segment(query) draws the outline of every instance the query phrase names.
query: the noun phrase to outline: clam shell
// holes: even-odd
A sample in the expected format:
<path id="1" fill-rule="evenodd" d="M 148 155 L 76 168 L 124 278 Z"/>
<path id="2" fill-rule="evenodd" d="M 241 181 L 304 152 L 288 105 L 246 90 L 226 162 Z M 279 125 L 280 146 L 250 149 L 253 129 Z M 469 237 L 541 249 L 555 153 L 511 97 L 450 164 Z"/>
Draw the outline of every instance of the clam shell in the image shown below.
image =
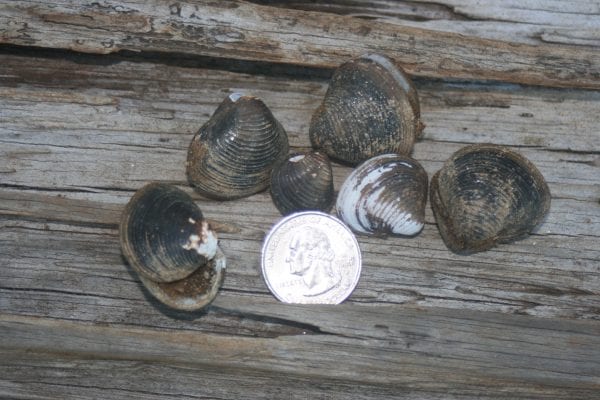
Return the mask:
<path id="1" fill-rule="evenodd" d="M 310 138 L 314 147 L 323 151 L 332 158 L 354 165 L 376 155 L 388 153 L 410 154 L 415 140 L 419 137 L 424 126 L 420 121 L 420 110 L 417 92 L 410 80 L 394 62 L 385 56 L 374 54 L 369 54 L 342 64 L 334 73 L 323 102 L 313 115 L 309 132 Z"/>
<path id="2" fill-rule="evenodd" d="M 158 183 L 151 183 L 138 190 L 125 207 L 120 222 L 120 238 L 123 254 L 151 294 L 163 302 L 173 307 L 183 309 L 198 309 L 209 303 L 215 295 L 223 280 L 224 275 L 225 257 L 218 247 L 216 235 L 211 230 L 198 207 L 187 194 L 174 186 Z"/>
<path id="3" fill-rule="evenodd" d="M 340 189 L 337 199 L 336 207 L 338 216 L 355 232 L 373 235 L 415 235 L 422 230 L 424 223 L 424 216 L 427 193 L 428 179 L 425 171 L 419 163 L 410 157 L 397 154 L 384 154 L 372 158 L 357 167 L 347 178 Z"/>
<path id="4" fill-rule="evenodd" d="M 333 183 L 331 164 L 327 156 L 318 152 L 311 152 L 307 153 L 296 153 L 292 155 L 285 161 L 274 168 L 271 177 L 271 194 L 273 202 L 283 216 L 298 211 L 305 211 L 309 210 L 326 211 L 330 209 L 334 200 Z"/>
<path id="5" fill-rule="evenodd" d="M 208 197 L 219 199 L 233 199 L 248 196 L 266 189 L 269 185 L 271 171 L 274 165 L 287 156 L 289 146 L 286 132 L 264 103 L 258 98 L 235 93 L 224 99 L 207 123 L 203 125 L 193 139 L 188 150 L 187 167 L 187 174 L 190 184 L 200 193 Z"/>
<path id="6" fill-rule="evenodd" d="M 150 293 L 161 302 L 175 309 L 191 311 L 203 308 L 212 302 L 216 297 L 224 279 L 224 273 L 226 265 L 226 257 L 218 247 L 215 256 L 208 263 L 197 269 L 190 275 L 186 278 L 178 281 L 167 283 L 156 282 L 140 274 L 141 281 Z"/>
<path id="7" fill-rule="evenodd" d="M 523 156 L 503 146 L 487 144 L 468 146 L 453 154 L 431 180 L 431 204 L 438 227 L 444 241 L 449 249 L 457 253 L 469 253 L 486 250 L 498 243 L 511 242 L 531 232 L 543 219 L 549 210 L 551 198 L 549 188 L 539 170 Z"/>

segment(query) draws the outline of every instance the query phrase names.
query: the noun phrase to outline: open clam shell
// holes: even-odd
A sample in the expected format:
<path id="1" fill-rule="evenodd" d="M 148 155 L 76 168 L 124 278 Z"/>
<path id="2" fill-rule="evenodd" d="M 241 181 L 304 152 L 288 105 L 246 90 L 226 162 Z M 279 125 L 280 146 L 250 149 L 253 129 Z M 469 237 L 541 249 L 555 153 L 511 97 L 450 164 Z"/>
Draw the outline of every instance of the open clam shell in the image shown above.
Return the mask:
<path id="1" fill-rule="evenodd" d="M 226 259 L 220 248 L 217 248 L 215 255 L 208 263 L 197 269 L 190 275 L 186 278 L 178 281 L 166 283 L 162 283 L 154 281 L 140 274 L 140 279 L 149 292 L 161 302 L 175 309 L 192 311 L 200 309 L 211 303 L 217 295 L 219 290 L 223 283 L 226 264 Z"/>
<path id="2" fill-rule="evenodd" d="M 309 152 L 307 153 L 294 153 L 285 161 L 277 165 L 273 170 L 271 180 L 271 194 L 273 202 L 283 216 L 298 211 L 312 210 L 325 211 L 330 209 L 334 200 L 333 181 L 331 163 L 325 154 L 318 152 Z"/>
<path id="3" fill-rule="evenodd" d="M 131 266 L 139 275 L 142 282 L 151 294 L 164 303 L 175 308 L 187 310 L 199 309 L 211 302 L 223 282 L 225 263 L 225 257 L 218 247 L 216 235 L 210 228 L 198 207 L 187 194 L 174 186 L 158 183 L 151 183 L 138 190 L 126 205 L 120 221 L 120 238 L 123 254 Z"/>
<path id="4" fill-rule="evenodd" d="M 487 144 L 467 146 L 453 154 L 431 180 L 431 204 L 438 227 L 444 241 L 449 249 L 457 253 L 469 253 L 486 250 L 498 243 L 511 242 L 531 232 L 543 219 L 549 210 L 551 198 L 550 191 L 542 175 L 536 167 L 523 156 L 503 146 Z"/>
<path id="5" fill-rule="evenodd" d="M 189 182 L 200 193 L 208 197 L 219 199 L 233 199 L 248 196 L 266 189 L 269 185 L 271 171 L 274 165 L 287 156 L 289 146 L 286 132 L 265 104 L 258 98 L 235 93 L 224 99 L 207 123 L 203 125 L 193 139 L 188 150 L 187 165 L 187 174 Z"/>
<path id="6" fill-rule="evenodd" d="M 394 153 L 409 155 L 424 126 L 420 121 L 420 110 L 417 92 L 410 80 L 392 60 L 384 56 L 376 54 L 369 54 L 342 64 L 334 73 L 323 102 L 313 115 L 309 132 L 311 141 L 314 147 L 323 151 L 332 158 L 354 165 L 379 154 Z"/>
<path id="7" fill-rule="evenodd" d="M 337 199 L 336 207 L 338 216 L 355 232 L 373 235 L 403 235 L 410 236 L 415 235 L 421 231 L 424 225 L 424 217 L 427 194 L 428 179 L 425 171 L 419 163 L 410 157 L 397 154 L 384 154 L 372 158 L 359 165 L 347 178 L 340 189 Z"/>

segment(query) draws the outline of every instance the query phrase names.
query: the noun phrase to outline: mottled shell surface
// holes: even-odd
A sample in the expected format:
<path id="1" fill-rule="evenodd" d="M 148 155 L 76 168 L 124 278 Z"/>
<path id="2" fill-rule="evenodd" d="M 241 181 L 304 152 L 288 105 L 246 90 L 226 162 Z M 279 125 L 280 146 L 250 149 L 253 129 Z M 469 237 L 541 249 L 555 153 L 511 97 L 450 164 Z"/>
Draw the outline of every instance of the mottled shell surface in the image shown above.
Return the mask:
<path id="1" fill-rule="evenodd" d="M 431 181 L 431 204 L 438 227 L 444 241 L 449 249 L 457 253 L 469 253 L 486 250 L 498 243 L 511 242 L 531 232 L 543 219 L 549 210 L 551 198 L 550 191 L 542 175 L 536 167 L 523 156 L 503 146 L 487 144 L 467 146 L 455 153 L 434 176 Z"/>
<path id="2" fill-rule="evenodd" d="M 323 102 L 313 115 L 311 122 L 309 133 L 313 147 L 321 150 L 334 159 L 354 165 L 379 154 L 394 153 L 409 155 L 424 126 L 420 121 L 420 107 L 417 93 L 411 81 L 393 61 L 383 55 L 369 54 L 342 64 L 335 72 L 330 83 Z"/>
<path id="3" fill-rule="evenodd" d="M 286 132 L 265 104 L 258 98 L 234 93 L 226 98 L 218 107 L 208 122 L 202 126 L 191 142 L 188 152 L 187 163 L 187 174 L 190 184 L 200 193 L 208 197 L 219 199 L 233 199 L 248 196 L 261 191 L 269 187 L 271 173 L 273 166 L 287 156 L 289 146 Z"/>
<path id="4" fill-rule="evenodd" d="M 224 275 L 225 257 L 218 248 L 216 235 L 210 228 L 198 207 L 187 194 L 174 186 L 158 183 L 151 183 L 138 190 L 125 207 L 120 222 L 120 240 L 123 253 L 128 262 L 139 275 L 142 282 L 151 294 L 171 307 L 188 310 L 201 308 L 212 301 L 222 283 Z"/>
<path id="5" fill-rule="evenodd" d="M 296 153 L 292 155 L 285 161 L 277 165 L 273 170 L 271 180 L 271 194 L 273 202 L 283 216 L 299 211 L 311 210 L 326 211 L 330 209 L 334 200 L 333 181 L 331 163 L 325 154 L 318 152 L 310 152 L 306 153 Z"/>
<path id="6" fill-rule="evenodd" d="M 337 199 L 336 206 L 338 216 L 355 232 L 373 235 L 400 235 L 413 236 L 420 232 L 424 225 L 424 215 L 427 196 L 428 180 L 426 172 L 419 163 L 410 157 L 396 154 L 384 154 L 372 158 L 359 165 L 347 178 L 340 189 Z"/>

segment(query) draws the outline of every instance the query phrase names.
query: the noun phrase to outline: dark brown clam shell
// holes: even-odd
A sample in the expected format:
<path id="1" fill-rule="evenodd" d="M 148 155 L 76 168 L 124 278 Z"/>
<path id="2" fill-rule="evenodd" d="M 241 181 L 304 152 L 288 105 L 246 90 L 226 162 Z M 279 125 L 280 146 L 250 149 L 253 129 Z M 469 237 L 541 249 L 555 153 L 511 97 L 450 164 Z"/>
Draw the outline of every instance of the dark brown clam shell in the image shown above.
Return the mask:
<path id="1" fill-rule="evenodd" d="M 334 73 L 323 102 L 313 115 L 309 132 L 311 141 L 314 147 L 325 152 L 331 158 L 355 165 L 378 154 L 393 153 L 409 155 L 424 126 L 420 121 L 420 107 L 417 93 L 411 81 L 391 59 L 381 55 L 369 54 L 342 64 Z"/>
<path id="2" fill-rule="evenodd" d="M 270 181 L 270 176 L 273 166 L 287 156 L 289 146 L 286 132 L 264 103 L 258 98 L 234 93 L 226 98 L 218 107 L 208 122 L 202 126 L 191 142 L 188 152 L 187 165 L 187 174 L 190 184 L 200 193 L 208 197 L 219 199 L 233 199 L 248 196 L 268 188 Z"/>
<path id="3" fill-rule="evenodd" d="M 318 152 L 309 152 L 307 153 L 296 153 L 292 155 L 284 162 L 277 165 L 273 170 L 271 180 L 271 194 L 273 202 L 283 216 L 294 212 L 311 210 L 326 211 L 331 208 L 334 197 L 331 163 L 325 154 Z"/>
<path id="4" fill-rule="evenodd" d="M 171 307 L 188 310 L 203 308 L 212 300 L 222 283 L 224 275 L 225 257 L 218 248 L 216 235 L 211 231 L 199 208 L 186 193 L 173 186 L 159 183 L 151 183 L 138 190 L 125 207 L 120 222 L 120 240 L 123 253 L 128 262 L 139 275 L 142 282 L 152 295 Z"/>
<path id="5" fill-rule="evenodd" d="M 422 166 L 415 160 L 408 156 L 396 154 L 383 154 L 372 158 L 357 166 L 343 183 L 338 194 L 336 205 L 337 214 L 354 232 L 379 236 L 392 235 L 413 236 L 419 233 L 424 225 L 428 183 L 428 177 Z"/>
<path id="6" fill-rule="evenodd" d="M 224 279 L 226 263 L 226 259 L 220 248 L 217 248 L 216 255 L 203 266 L 197 269 L 190 275 L 187 278 L 173 282 L 165 283 L 156 282 L 140 274 L 141 281 L 151 294 L 163 303 L 175 309 L 191 311 L 202 309 L 212 302 L 216 297 Z"/>
<path id="7" fill-rule="evenodd" d="M 487 144 L 467 146 L 455 153 L 434 176 L 431 181 L 431 204 L 440 233 L 448 248 L 457 253 L 469 253 L 487 250 L 499 243 L 507 243 L 518 239 L 531 232 L 544 218 L 549 210 L 551 199 L 550 191 L 542 175 L 536 167 L 523 156 L 503 146 Z"/>

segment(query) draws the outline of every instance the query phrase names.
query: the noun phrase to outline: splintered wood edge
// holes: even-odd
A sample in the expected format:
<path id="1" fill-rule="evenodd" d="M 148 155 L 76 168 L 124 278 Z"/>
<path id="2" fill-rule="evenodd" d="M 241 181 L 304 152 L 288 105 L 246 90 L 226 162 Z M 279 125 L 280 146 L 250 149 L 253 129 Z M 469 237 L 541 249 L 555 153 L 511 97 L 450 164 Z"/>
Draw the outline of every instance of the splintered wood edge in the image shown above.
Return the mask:
<path id="1" fill-rule="evenodd" d="M 74 4 L 49 5 L 44 2 L 16 1 L 0 6 L 0 25 L 7 26 L 0 39 L 5 44 L 66 49 L 90 53 L 106 54 L 120 51 L 176 53 L 332 68 L 349 59 L 368 52 L 382 53 L 394 58 L 411 74 L 428 77 L 502 81 L 520 84 L 600 89 L 600 52 L 594 48 L 582 46 L 539 45 L 519 44 L 404 26 L 362 20 L 350 17 L 264 6 L 250 3 L 227 1 L 209 5 L 181 3 L 170 4 L 156 0 L 148 2 L 137 0 L 126 5 Z"/>

